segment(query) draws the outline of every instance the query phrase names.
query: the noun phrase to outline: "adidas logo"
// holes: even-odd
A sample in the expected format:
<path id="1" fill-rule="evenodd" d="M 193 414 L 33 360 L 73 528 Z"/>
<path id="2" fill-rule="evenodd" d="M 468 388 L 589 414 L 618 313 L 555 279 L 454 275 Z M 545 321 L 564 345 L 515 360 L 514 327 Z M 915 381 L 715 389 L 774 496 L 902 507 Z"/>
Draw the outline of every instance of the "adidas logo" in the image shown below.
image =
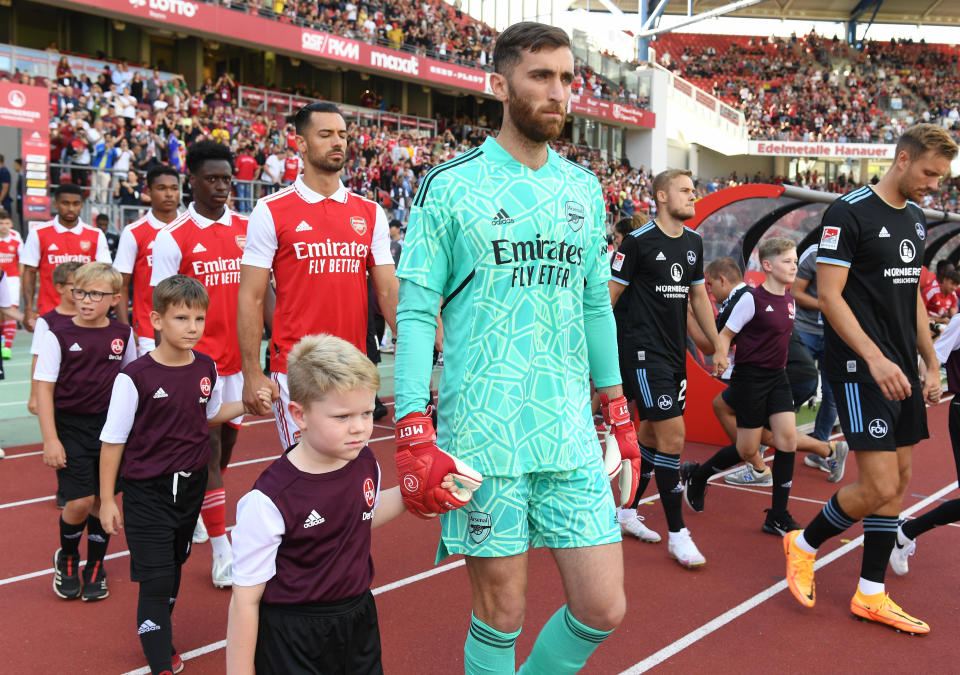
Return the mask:
<path id="1" fill-rule="evenodd" d="M 657 262 L 658 261 L 665 261 L 666 259 L 665 255 L 664 255 L 661 250 L 656 257 Z"/>
<path id="2" fill-rule="evenodd" d="M 888 231 L 885 227 L 882 227 L 879 234 L 879 238 L 889 238 L 890 236 L 889 232 Z"/>
<path id="3" fill-rule="evenodd" d="M 193 253 L 197 253 L 206 252 L 207 249 L 200 243 L 197 243 L 195 247 L 194 247 L 192 251 Z"/>
<path id="4" fill-rule="evenodd" d="M 309 224 L 302 220 L 299 225 L 296 227 L 295 232 L 312 231 L 313 229 Z"/>
<path id="5" fill-rule="evenodd" d="M 139 626 L 138 631 L 138 636 L 149 632 L 160 630 L 160 626 L 155 623 L 151 620 L 147 619 Z"/>
<path id="6" fill-rule="evenodd" d="M 788 489 L 792 487 L 792 480 L 781 485 L 782 488 Z"/>
<path id="7" fill-rule="evenodd" d="M 168 395 L 160 386 L 153 396 L 154 399 L 159 399 L 168 397 Z"/>
<path id="8" fill-rule="evenodd" d="M 491 224 L 495 226 L 500 226 L 514 223 L 514 218 L 513 220 L 502 207 L 492 219 Z"/>
<path id="9" fill-rule="evenodd" d="M 767 312 L 773 312 L 774 310 L 771 305 L 767 305 L 766 309 L 764 310 Z"/>
<path id="10" fill-rule="evenodd" d="M 317 512 L 314 508 L 304 523 L 303 527 L 308 528 L 316 526 L 321 524 L 325 522 L 325 519 L 317 513 Z"/>
<path id="11" fill-rule="evenodd" d="M 73 352 L 77 352 L 82 351 L 82 348 L 77 343 L 73 343 L 69 348 L 69 351 Z"/>
<path id="12" fill-rule="evenodd" d="M 48 250 L 51 251 L 55 251 L 59 250 L 58 246 L 54 243 L 52 243 L 49 248 Z"/>

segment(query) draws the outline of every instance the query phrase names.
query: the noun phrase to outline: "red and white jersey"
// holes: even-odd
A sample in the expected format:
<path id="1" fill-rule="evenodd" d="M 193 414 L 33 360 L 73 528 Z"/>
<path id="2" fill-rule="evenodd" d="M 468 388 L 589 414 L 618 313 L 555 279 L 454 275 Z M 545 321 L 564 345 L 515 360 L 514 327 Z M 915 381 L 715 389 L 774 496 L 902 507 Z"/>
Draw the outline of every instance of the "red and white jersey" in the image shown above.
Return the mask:
<path id="1" fill-rule="evenodd" d="M 327 198 L 308 188 L 299 177 L 293 185 L 258 201 L 250 217 L 247 245 L 242 260 L 243 264 L 273 270 L 277 294 L 272 336 L 271 367 L 276 372 L 287 373 L 287 354 L 304 335 L 326 333 L 345 339 L 366 354 L 367 312 L 367 268 L 377 265 L 393 265 L 386 217 L 380 205 L 347 191 L 342 184 L 334 194 Z"/>
<path id="2" fill-rule="evenodd" d="M 57 306 L 61 300 L 53 284 L 52 275 L 53 269 L 58 265 L 65 262 L 74 261 L 85 263 L 96 261 L 111 264 L 111 256 L 104 233 L 100 230 L 80 221 L 71 230 L 60 224 L 59 217 L 55 218 L 31 230 L 21 251 L 20 262 L 25 265 L 37 268 L 39 283 L 38 314 L 44 314 Z"/>
<path id="3" fill-rule="evenodd" d="M 123 274 L 130 274 L 133 282 L 133 295 L 131 324 L 138 336 L 153 337 L 153 331 L 149 317 L 152 306 L 152 288 L 151 284 L 154 241 L 159 231 L 167 225 L 156 218 L 151 208 L 145 216 L 127 226 L 120 234 L 116 259 L 113 266 Z"/>
<path id="4" fill-rule="evenodd" d="M 283 182 L 288 182 L 293 181 L 298 178 L 302 170 L 302 159 L 296 155 L 292 157 L 286 157 L 284 160 Z"/>
<path id="5" fill-rule="evenodd" d="M 240 264 L 247 233 L 247 218 L 226 209 L 218 220 L 213 221 L 198 214 L 192 202 L 187 211 L 159 232 L 154 242 L 151 286 L 155 286 L 164 279 L 177 274 L 183 274 L 196 279 L 205 286 L 210 297 L 210 305 L 206 315 L 204 335 L 195 348 L 214 359 L 219 375 L 226 376 L 241 372 L 241 362 L 237 334 L 237 316 Z"/>
<path id="6" fill-rule="evenodd" d="M 11 229 L 5 238 L 0 238 L 0 271 L 4 272 L 8 277 L 19 277 L 19 263 L 20 255 L 23 243 L 20 233 L 15 229 Z"/>

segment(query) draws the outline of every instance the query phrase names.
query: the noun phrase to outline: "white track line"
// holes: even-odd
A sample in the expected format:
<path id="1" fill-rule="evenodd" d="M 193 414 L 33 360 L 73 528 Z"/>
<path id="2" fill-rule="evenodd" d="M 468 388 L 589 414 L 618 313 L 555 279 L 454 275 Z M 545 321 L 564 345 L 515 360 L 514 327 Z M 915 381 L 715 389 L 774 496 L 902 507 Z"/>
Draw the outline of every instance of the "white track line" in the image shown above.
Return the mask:
<path id="1" fill-rule="evenodd" d="M 457 568 L 465 566 L 465 561 L 461 559 L 403 579 L 372 589 L 372 594 L 376 596 L 417 582 L 430 577 L 450 571 Z M 181 658 L 185 661 L 225 648 L 227 640 L 221 640 L 181 654 Z M 150 671 L 149 667 L 141 667 L 141 668 L 129 671 L 123 675 L 149 675 Z"/>
<path id="2" fill-rule="evenodd" d="M 658 651 L 624 671 L 619 675 L 636 675 L 645 672 L 658 665 L 751 610 L 787 588 L 786 579 L 776 583 Z M 820 559 L 814 565 L 815 569 L 820 569 L 859 547 L 863 539 L 863 534 Z M 917 512 L 949 492 L 957 488 L 958 483 L 954 481 L 930 496 L 903 511 L 904 516 Z"/>
<path id="3" fill-rule="evenodd" d="M 721 487 L 736 490 L 745 491 L 768 496 L 771 494 L 771 490 L 765 490 L 743 486 L 733 485 L 728 484 L 722 481 L 717 481 L 711 484 L 717 487 Z M 824 500 L 818 500 L 790 495 L 788 499 L 813 503 L 823 506 L 822 505 L 828 503 Z"/>

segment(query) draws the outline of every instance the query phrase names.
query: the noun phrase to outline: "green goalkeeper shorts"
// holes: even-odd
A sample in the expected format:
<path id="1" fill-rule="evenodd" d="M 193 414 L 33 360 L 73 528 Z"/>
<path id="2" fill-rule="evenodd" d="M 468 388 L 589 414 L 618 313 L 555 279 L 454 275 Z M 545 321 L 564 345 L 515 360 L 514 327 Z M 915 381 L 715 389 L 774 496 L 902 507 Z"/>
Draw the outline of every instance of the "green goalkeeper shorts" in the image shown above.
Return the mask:
<path id="1" fill-rule="evenodd" d="M 461 508 L 441 515 L 442 528 L 437 557 L 437 563 L 452 554 L 482 557 L 503 557 L 523 553 L 531 547 L 574 548 L 621 542 L 621 536 L 609 480 L 601 462 L 595 461 L 586 466 L 567 471 L 530 473 L 514 477 L 487 476 L 468 504 Z"/>

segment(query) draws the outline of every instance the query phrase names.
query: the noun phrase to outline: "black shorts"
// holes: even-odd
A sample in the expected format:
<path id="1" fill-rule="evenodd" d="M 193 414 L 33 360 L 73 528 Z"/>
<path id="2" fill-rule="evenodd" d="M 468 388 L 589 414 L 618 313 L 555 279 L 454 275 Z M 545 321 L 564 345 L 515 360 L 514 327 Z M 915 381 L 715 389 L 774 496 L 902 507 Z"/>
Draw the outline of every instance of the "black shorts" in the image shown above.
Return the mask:
<path id="1" fill-rule="evenodd" d="M 851 450 L 895 451 L 898 447 L 911 446 L 929 437 L 925 403 L 920 385 L 913 385 L 911 395 L 903 401 L 889 401 L 875 382 L 853 382 L 829 381 L 835 397 L 841 427 Z"/>
<path id="2" fill-rule="evenodd" d="M 382 675 L 380 637 L 375 602 L 372 594 L 369 590 L 363 594 L 339 602 L 292 605 L 260 603 L 259 624 L 254 664 L 257 675 Z"/>
<path id="3" fill-rule="evenodd" d="M 635 401 L 639 420 L 660 421 L 682 416 L 685 409 L 686 375 L 685 369 L 677 370 L 661 367 L 638 367 L 621 358 L 621 373 L 625 395 L 629 399 Z"/>
<path id="4" fill-rule="evenodd" d="M 181 473 L 140 480 L 122 479 L 124 528 L 130 553 L 131 581 L 144 582 L 171 574 L 177 565 L 182 565 L 190 554 L 193 534 L 203 501 L 207 480 L 207 467 L 186 475 Z"/>
<path id="5" fill-rule="evenodd" d="M 79 414 L 56 410 L 55 415 L 55 426 L 58 437 L 65 450 L 66 467 L 57 470 L 58 492 L 68 501 L 99 495 L 99 463 L 101 444 L 99 437 L 106 419 L 106 412 L 95 414 Z"/>
<path id="6" fill-rule="evenodd" d="M 753 429 L 764 427 L 773 414 L 795 411 L 793 392 L 784 369 L 772 369 L 748 365 L 735 365 L 730 386 L 724 393 L 724 400 L 734 408 L 738 428 Z"/>

